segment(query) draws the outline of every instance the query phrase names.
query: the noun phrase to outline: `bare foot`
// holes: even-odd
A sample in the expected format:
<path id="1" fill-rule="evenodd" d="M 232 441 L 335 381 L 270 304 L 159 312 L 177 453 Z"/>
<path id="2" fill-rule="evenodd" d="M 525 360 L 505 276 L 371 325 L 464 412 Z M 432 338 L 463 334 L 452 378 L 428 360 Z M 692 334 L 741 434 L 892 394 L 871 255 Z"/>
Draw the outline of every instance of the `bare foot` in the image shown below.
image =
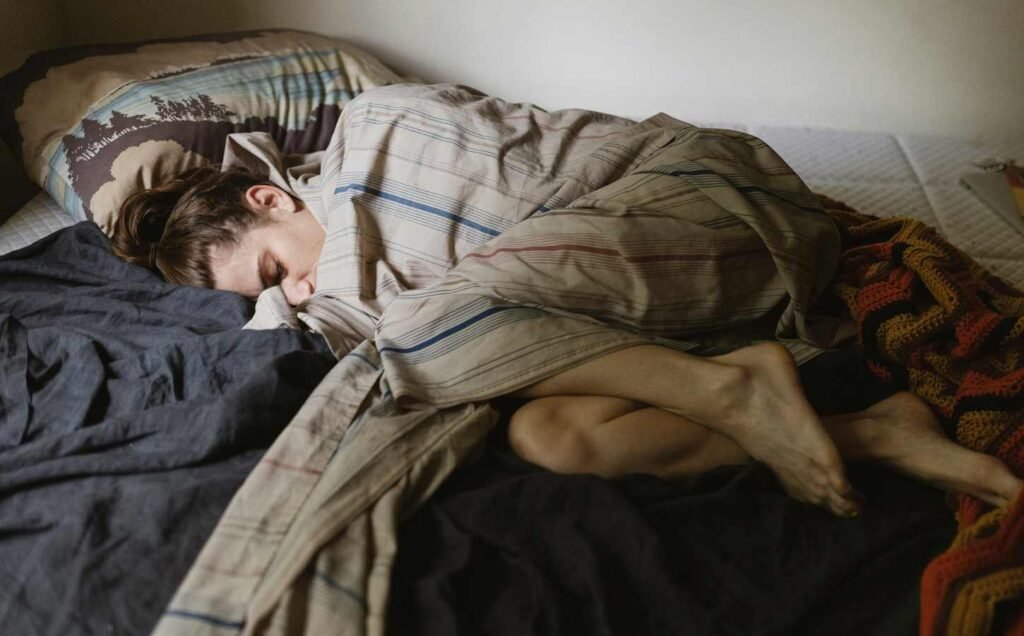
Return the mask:
<path id="1" fill-rule="evenodd" d="M 995 457 L 970 450 L 947 438 L 939 422 L 927 404 L 913 393 L 900 392 L 860 413 L 865 418 L 848 421 L 852 429 L 860 429 L 863 458 L 881 461 L 908 475 L 922 480 L 944 490 L 965 493 L 996 506 L 1005 505 L 1016 497 L 1024 483 L 1012 474 L 1004 464 Z M 846 447 L 837 430 L 840 446 Z"/>
<path id="2" fill-rule="evenodd" d="M 780 343 L 762 343 L 709 359 L 744 369 L 746 373 L 733 397 L 733 407 L 716 428 L 728 434 L 753 457 L 767 464 L 779 479 L 785 491 L 795 499 L 824 506 L 841 516 L 854 516 L 859 512 L 861 496 L 849 485 L 838 449 L 804 395 L 792 356 Z"/>

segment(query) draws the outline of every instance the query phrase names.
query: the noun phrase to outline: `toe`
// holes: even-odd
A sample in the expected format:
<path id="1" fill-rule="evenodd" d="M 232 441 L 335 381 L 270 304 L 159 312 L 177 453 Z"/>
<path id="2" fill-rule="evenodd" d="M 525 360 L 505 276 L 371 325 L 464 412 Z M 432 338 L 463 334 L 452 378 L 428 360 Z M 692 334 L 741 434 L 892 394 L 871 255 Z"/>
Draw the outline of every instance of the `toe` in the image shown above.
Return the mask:
<path id="1" fill-rule="evenodd" d="M 848 499 L 857 493 L 846 477 L 845 471 L 841 465 L 828 472 L 828 484 L 830 488 L 835 494 L 844 499 Z"/>
<path id="2" fill-rule="evenodd" d="M 829 497 L 828 506 L 831 511 L 838 516 L 849 518 L 857 517 L 860 513 L 862 506 L 862 502 L 849 496 L 842 496 L 833 491 Z M 851 493 L 856 493 L 856 491 L 851 489 Z"/>
<path id="3" fill-rule="evenodd" d="M 841 499 L 836 498 L 832 498 L 822 506 L 829 510 L 833 515 L 844 518 L 850 518 L 855 517 L 859 514 L 859 510 L 855 507 L 843 503 Z"/>

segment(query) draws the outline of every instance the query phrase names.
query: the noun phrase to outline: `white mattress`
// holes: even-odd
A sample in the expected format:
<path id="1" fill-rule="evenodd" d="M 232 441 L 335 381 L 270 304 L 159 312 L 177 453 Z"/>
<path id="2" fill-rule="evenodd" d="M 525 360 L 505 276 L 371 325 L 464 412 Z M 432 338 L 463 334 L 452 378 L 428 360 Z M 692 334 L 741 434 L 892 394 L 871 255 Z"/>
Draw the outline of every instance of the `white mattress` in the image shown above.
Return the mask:
<path id="1" fill-rule="evenodd" d="M 977 170 L 971 162 L 1015 158 L 1024 162 L 1024 137 L 1002 143 L 977 143 L 962 139 L 910 135 L 902 136 L 834 130 L 704 123 L 749 132 L 765 140 L 804 178 L 812 189 L 844 202 L 863 212 L 882 216 L 905 215 L 917 218 L 935 227 L 948 239 L 992 271 L 1024 289 L 1024 237 L 958 184 L 961 174 Z M 0 253 L 10 252 L 75 221 L 42 192 L 34 198 L 0 229 Z"/>
<path id="2" fill-rule="evenodd" d="M 31 199 L 0 227 L 0 254 L 4 254 L 26 246 L 51 233 L 77 222 L 69 215 L 49 196 L 44 192 L 40 192 Z"/>
<path id="3" fill-rule="evenodd" d="M 862 212 L 882 216 L 911 216 L 932 225 L 954 244 L 993 272 L 1024 290 L 1024 237 L 958 183 L 964 173 L 980 171 L 973 162 L 1015 159 L 1024 163 L 1024 136 L 1011 141 L 980 143 L 964 139 L 912 135 L 894 135 L 805 128 L 723 125 L 722 127 L 748 131 L 768 143 L 803 177 L 811 189 L 846 203 Z"/>

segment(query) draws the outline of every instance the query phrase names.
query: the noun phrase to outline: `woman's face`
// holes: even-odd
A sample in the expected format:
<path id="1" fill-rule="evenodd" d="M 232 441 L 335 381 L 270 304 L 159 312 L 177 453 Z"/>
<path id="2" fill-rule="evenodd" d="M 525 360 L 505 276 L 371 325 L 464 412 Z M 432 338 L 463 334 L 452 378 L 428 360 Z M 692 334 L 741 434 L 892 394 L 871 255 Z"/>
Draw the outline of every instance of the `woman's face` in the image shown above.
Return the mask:
<path id="1" fill-rule="evenodd" d="M 316 288 L 316 270 L 325 235 L 324 229 L 306 207 L 296 202 L 283 191 L 272 186 L 253 186 L 247 194 L 247 199 L 254 208 L 268 216 L 267 221 L 247 231 L 237 244 L 218 246 L 212 249 L 211 262 L 216 289 L 234 291 L 254 300 L 263 290 L 279 284 L 291 306 L 298 305 L 312 295 Z"/>

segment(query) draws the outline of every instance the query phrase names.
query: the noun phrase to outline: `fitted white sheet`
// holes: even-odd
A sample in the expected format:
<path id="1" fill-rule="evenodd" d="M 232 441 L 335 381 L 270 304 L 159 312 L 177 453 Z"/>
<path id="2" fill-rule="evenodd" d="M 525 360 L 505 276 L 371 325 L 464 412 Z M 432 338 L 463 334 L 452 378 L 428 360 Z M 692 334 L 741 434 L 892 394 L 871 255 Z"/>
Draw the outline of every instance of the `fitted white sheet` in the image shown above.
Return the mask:
<path id="1" fill-rule="evenodd" d="M 903 136 L 822 129 L 725 125 L 730 128 L 748 131 L 766 141 L 801 175 L 813 190 L 842 201 L 865 213 L 883 216 L 911 216 L 936 227 L 945 237 L 991 271 L 1024 290 L 1024 237 L 958 183 L 964 173 L 981 171 L 972 163 L 1015 158 L 1024 163 L 1024 137 L 1000 142 L 976 142 L 965 139 L 912 135 Z"/>
<path id="2" fill-rule="evenodd" d="M 1004 160 L 1012 158 L 1024 161 L 1024 137 L 1003 142 L 975 142 L 965 139 L 911 135 L 902 136 L 837 130 L 702 123 L 708 125 L 748 131 L 769 143 L 806 181 L 812 189 L 844 202 L 863 212 L 882 216 L 905 215 L 917 218 L 935 227 L 948 239 L 992 271 L 1024 289 L 1024 237 L 958 184 L 963 173 L 979 170 L 971 163 L 995 159 Z M 74 220 L 44 193 L 39 193 L 0 229 L 0 254 L 22 247 L 52 232 L 72 224 Z"/>
<path id="3" fill-rule="evenodd" d="M 76 222 L 49 195 L 41 191 L 31 199 L 0 227 L 0 255 L 25 247 L 39 239 Z"/>

